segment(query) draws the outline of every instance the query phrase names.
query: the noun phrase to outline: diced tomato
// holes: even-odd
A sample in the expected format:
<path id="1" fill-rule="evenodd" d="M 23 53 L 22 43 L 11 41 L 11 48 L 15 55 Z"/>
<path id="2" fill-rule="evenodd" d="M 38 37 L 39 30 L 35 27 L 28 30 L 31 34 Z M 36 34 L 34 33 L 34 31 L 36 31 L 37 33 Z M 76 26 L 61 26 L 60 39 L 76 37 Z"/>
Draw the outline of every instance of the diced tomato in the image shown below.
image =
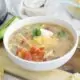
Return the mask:
<path id="1" fill-rule="evenodd" d="M 44 48 L 42 47 L 43 48 L 38 48 L 34 46 L 32 48 L 31 46 L 30 52 L 32 56 L 32 60 L 35 61 L 42 61 L 43 60 L 44 52 Z"/>
<path id="2" fill-rule="evenodd" d="M 23 48 L 18 48 L 16 52 L 16 55 L 22 58 L 24 58 L 25 54 L 25 53 L 27 50 Z"/>
<path id="3" fill-rule="evenodd" d="M 38 48 L 34 46 L 32 48 L 31 46 L 30 52 L 33 53 L 41 51 L 40 52 L 45 49 L 43 47 L 39 48 Z"/>
<path id="4" fill-rule="evenodd" d="M 43 55 L 45 54 L 41 53 L 34 53 L 36 54 L 32 54 L 32 60 L 35 61 L 43 61 L 43 57 L 44 59 Z"/>
<path id="5" fill-rule="evenodd" d="M 32 60 L 32 57 L 30 52 L 26 52 L 24 58 L 26 60 Z"/>
<path id="6" fill-rule="evenodd" d="M 37 54 L 42 53 L 44 53 L 44 51 L 39 49 L 37 49 L 36 52 Z"/>
<path id="7" fill-rule="evenodd" d="M 44 47 L 41 47 L 40 50 L 44 50 Z"/>
<path id="8" fill-rule="evenodd" d="M 36 53 L 39 58 L 42 59 L 43 59 L 44 53 L 40 51 L 39 51 Z"/>
<path id="9" fill-rule="evenodd" d="M 21 58 L 23 58 L 23 55 L 20 51 L 17 56 Z"/>
<path id="10" fill-rule="evenodd" d="M 43 52 L 38 54 L 40 58 L 43 58 L 44 54 Z"/>
<path id="11" fill-rule="evenodd" d="M 39 49 L 34 46 L 30 48 L 30 52 L 33 54 L 36 53 L 36 50 Z"/>
<path id="12" fill-rule="evenodd" d="M 41 61 L 44 61 L 44 48 L 43 47 L 39 48 L 38 48 L 34 46 L 30 48 L 30 51 L 28 51 L 24 48 L 18 48 L 16 53 L 17 55 L 18 56 L 26 60 Z"/>
<path id="13" fill-rule="evenodd" d="M 44 49 L 42 49 L 40 48 L 36 50 L 36 52 L 39 56 L 44 54 Z"/>

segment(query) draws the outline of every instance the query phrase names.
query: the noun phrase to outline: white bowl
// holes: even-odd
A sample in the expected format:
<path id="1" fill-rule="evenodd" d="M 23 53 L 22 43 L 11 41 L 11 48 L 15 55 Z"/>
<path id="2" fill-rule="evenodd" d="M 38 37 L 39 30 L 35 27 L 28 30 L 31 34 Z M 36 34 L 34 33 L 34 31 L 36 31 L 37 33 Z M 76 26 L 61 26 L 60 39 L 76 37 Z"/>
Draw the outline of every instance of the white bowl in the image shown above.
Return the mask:
<path id="1" fill-rule="evenodd" d="M 47 7 L 35 8 L 31 8 L 27 6 L 26 5 L 25 0 L 24 0 L 20 3 L 18 12 L 20 17 L 23 18 L 25 18 L 29 16 L 42 16 L 46 15 L 46 13 Z"/>
<path id="2" fill-rule="evenodd" d="M 26 19 L 21 20 L 17 22 L 16 22 L 9 27 L 8 28 L 6 32 L 5 33 L 3 41 L 4 42 L 4 46 L 7 52 L 10 59 L 15 63 L 25 69 L 35 71 L 42 71 L 51 70 L 59 67 L 66 63 L 70 58 L 71 60 L 71 58 L 75 52 L 76 49 L 78 44 L 78 36 L 75 30 L 76 29 L 73 29 L 72 25 L 65 21 L 64 20 L 56 19 L 52 17 L 48 17 L 44 16 L 46 17 L 40 16 L 42 17 L 37 16 L 39 17 L 30 17 Z M 8 46 L 8 42 L 10 37 L 13 33 L 14 32 L 20 28 L 27 24 L 38 23 L 40 22 L 45 23 L 53 23 L 61 25 L 65 25 L 63 26 L 70 30 L 74 38 L 75 43 L 72 49 L 67 53 L 63 56 L 57 59 L 51 60 L 52 61 L 40 62 L 36 62 L 24 60 L 14 55 L 15 54 L 11 52 Z"/>

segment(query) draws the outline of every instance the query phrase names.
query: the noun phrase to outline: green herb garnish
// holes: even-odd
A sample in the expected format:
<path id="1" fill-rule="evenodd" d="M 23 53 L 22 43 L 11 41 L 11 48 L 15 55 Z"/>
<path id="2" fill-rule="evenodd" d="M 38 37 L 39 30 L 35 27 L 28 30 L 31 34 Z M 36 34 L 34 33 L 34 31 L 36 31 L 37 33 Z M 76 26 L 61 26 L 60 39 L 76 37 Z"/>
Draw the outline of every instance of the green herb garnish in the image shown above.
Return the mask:
<path id="1" fill-rule="evenodd" d="M 58 36 L 61 37 L 65 37 L 66 35 L 67 34 L 63 31 L 59 32 L 58 31 Z"/>
<path id="2" fill-rule="evenodd" d="M 40 36 L 41 35 L 41 31 L 40 28 L 36 28 L 32 31 L 32 35 L 33 37 L 36 36 Z"/>

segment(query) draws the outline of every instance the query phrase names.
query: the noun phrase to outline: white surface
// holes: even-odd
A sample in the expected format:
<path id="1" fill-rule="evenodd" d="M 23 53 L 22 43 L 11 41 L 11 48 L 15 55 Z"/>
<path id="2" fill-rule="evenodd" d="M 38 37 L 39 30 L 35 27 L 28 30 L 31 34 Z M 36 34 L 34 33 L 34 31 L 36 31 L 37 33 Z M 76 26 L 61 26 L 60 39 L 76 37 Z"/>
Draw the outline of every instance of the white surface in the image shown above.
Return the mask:
<path id="1" fill-rule="evenodd" d="M 11 13 L 18 16 L 18 14 L 19 4 L 20 4 L 22 0 L 4 0 L 6 1 L 7 9 L 8 7 L 8 12 L 12 12 Z"/>

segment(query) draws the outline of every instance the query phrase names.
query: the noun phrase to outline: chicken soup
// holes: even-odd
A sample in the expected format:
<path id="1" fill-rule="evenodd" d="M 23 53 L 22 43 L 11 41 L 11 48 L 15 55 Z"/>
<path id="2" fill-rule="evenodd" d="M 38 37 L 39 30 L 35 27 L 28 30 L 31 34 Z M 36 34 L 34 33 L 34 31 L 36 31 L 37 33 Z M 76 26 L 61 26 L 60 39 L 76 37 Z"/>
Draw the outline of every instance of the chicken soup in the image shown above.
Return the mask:
<path id="1" fill-rule="evenodd" d="M 74 44 L 74 40 L 73 36 L 70 31 L 62 26 L 56 24 L 42 23 L 35 23 L 37 24 L 32 24 L 26 25 L 14 32 L 11 36 L 9 40 L 9 45 L 8 45 L 12 53 L 15 53 L 13 54 L 25 60 L 40 62 L 45 61 L 52 60 L 60 57 L 67 53 L 70 49 L 71 50 Z"/>

